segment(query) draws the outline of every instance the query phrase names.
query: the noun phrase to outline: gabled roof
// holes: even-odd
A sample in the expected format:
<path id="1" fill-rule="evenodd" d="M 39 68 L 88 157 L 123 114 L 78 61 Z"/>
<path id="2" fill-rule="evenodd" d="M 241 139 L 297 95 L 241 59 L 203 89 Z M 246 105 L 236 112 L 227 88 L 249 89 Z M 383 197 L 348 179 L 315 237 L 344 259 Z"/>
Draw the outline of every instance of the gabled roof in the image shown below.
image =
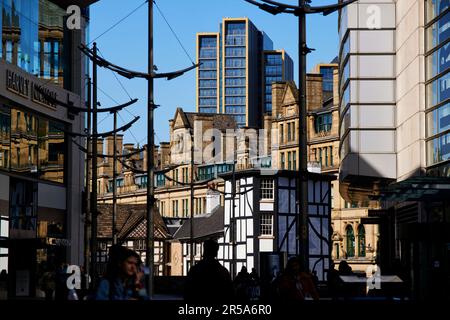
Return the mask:
<path id="1" fill-rule="evenodd" d="M 146 204 L 121 204 L 117 206 L 117 214 L 116 223 L 118 234 L 118 240 L 124 240 L 130 237 L 131 234 L 136 235 L 140 235 L 145 238 L 146 232 Z M 98 204 L 98 238 L 112 238 L 112 216 L 113 206 L 109 204 Z M 170 237 L 169 233 L 165 224 L 156 207 L 153 211 L 154 223 L 154 235 L 155 239 L 162 240 Z"/>
<path id="2" fill-rule="evenodd" d="M 283 95 L 282 104 L 280 105 L 285 106 L 295 104 L 299 105 L 299 97 L 297 88 L 294 82 L 292 81 L 287 81 L 286 84 Z"/>
<path id="3" fill-rule="evenodd" d="M 224 208 L 221 206 L 217 206 L 212 212 L 211 214 L 207 214 L 194 217 L 193 230 L 194 239 L 202 239 L 223 234 L 224 230 Z M 190 235 L 191 220 L 189 219 L 184 222 L 183 224 L 174 235 L 174 239 L 185 241 L 190 239 Z"/>
<path id="4" fill-rule="evenodd" d="M 186 112 L 181 108 L 177 108 L 176 112 L 173 119 L 174 123 L 174 128 L 179 128 L 180 126 L 186 128 L 192 128 L 194 123 L 197 116 L 201 117 L 205 117 L 212 118 L 213 124 L 213 128 L 218 130 L 233 129 L 237 127 L 237 125 L 234 117 L 230 115 L 225 114 L 207 113 L 202 113 Z M 176 122 L 179 117 L 181 120 L 181 124 Z"/>

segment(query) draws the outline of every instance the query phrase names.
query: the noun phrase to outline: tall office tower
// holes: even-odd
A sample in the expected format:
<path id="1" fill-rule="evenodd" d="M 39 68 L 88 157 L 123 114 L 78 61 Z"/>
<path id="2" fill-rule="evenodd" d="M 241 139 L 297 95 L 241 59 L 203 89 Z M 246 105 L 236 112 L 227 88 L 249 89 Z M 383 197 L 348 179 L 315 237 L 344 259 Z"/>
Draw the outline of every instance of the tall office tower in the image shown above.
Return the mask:
<path id="1" fill-rule="evenodd" d="M 219 48 L 220 38 L 219 33 L 202 33 L 197 35 L 197 50 L 198 61 L 201 65 L 197 70 L 197 80 L 198 78 L 197 87 L 197 111 L 203 113 L 220 113 L 219 76 L 220 72 L 219 53 Z"/>
<path id="2" fill-rule="evenodd" d="M 262 124 L 262 116 L 265 111 L 265 83 L 266 79 L 265 70 L 265 52 L 281 53 L 283 59 L 280 75 L 276 75 L 277 80 L 287 80 L 286 75 L 292 76 L 293 62 L 284 51 L 273 51 L 273 44 L 270 38 L 263 32 L 259 31 L 253 23 L 247 18 L 223 18 L 219 33 L 197 33 L 197 60 L 201 65 L 197 74 L 197 111 L 208 113 L 224 113 L 233 115 L 239 126 L 247 126 L 256 127 Z M 267 66 L 268 70 L 276 69 L 276 66 Z M 276 63 L 275 58 L 269 61 Z"/>
<path id="3" fill-rule="evenodd" d="M 263 70 L 264 74 L 263 81 L 263 113 L 272 113 L 272 84 L 276 82 L 294 80 L 293 75 L 293 62 L 289 55 L 287 54 L 285 50 L 271 50 L 269 51 L 264 51 L 263 64 Z"/>
<path id="4" fill-rule="evenodd" d="M 339 12 L 339 29 L 341 46 L 340 61 L 341 78 L 340 83 L 341 146 L 340 189 L 342 196 L 349 201 L 357 199 L 377 199 L 382 210 L 372 212 L 373 221 L 380 224 L 380 248 L 385 248 L 378 256 L 381 269 L 391 268 L 399 259 L 412 277 L 409 281 L 412 298 L 423 299 L 436 295 L 449 299 L 450 259 L 449 241 L 450 219 L 448 202 L 450 183 L 450 81 L 449 46 L 450 4 L 448 0 L 367 0 L 355 2 Z"/>
<path id="5" fill-rule="evenodd" d="M 314 73 L 321 74 L 322 76 L 322 87 L 323 97 L 324 101 L 328 100 L 333 97 L 334 73 L 338 68 L 337 64 L 338 62 L 338 58 L 336 57 L 332 62 L 328 63 L 321 63 L 315 66 L 314 71 Z"/>

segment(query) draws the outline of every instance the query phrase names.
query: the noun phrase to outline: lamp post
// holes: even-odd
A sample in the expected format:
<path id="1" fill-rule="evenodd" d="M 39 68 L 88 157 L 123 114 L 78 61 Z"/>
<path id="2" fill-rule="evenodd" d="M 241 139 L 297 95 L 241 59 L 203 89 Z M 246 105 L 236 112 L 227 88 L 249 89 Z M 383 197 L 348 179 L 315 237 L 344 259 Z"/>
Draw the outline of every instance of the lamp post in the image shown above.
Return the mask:
<path id="1" fill-rule="evenodd" d="M 90 274 L 90 263 L 89 265 L 90 251 L 89 240 L 91 219 L 90 208 L 90 200 L 91 196 L 90 191 L 90 181 L 91 161 L 90 163 L 92 149 L 91 146 L 91 101 L 91 80 L 88 76 L 87 97 L 87 101 L 86 105 L 87 109 L 87 129 L 86 146 L 87 150 L 86 159 L 86 178 L 85 183 L 86 201 L 86 205 L 84 225 L 84 271 L 86 275 Z M 89 288 L 90 282 L 88 276 L 86 278 L 85 288 Z"/>
<path id="2" fill-rule="evenodd" d="M 191 175 L 190 184 L 190 259 L 191 267 L 193 267 L 195 263 L 194 250 L 194 243 L 195 238 L 194 233 L 194 130 L 195 129 L 191 128 L 190 133 L 191 142 L 190 151 L 190 171 Z"/>
<path id="3" fill-rule="evenodd" d="M 128 79 L 139 78 L 144 79 L 148 81 L 148 96 L 147 107 L 148 111 L 147 120 L 148 125 L 147 130 L 147 136 L 148 140 L 147 149 L 147 173 L 146 212 L 147 227 L 146 244 L 146 266 L 149 272 L 149 276 L 147 280 L 147 286 L 150 299 L 153 299 L 154 281 L 154 225 L 153 208 L 155 203 L 154 190 L 154 110 L 157 106 L 154 102 L 154 79 L 166 78 L 168 80 L 172 80 L 199 66 L 199 64 L 194 64 L 187 68 L 173 72 L 163 73 L 158 73 L 154 72 L 153 36 L 153 1 L 148 1 L 148 73 L 130 70 L 117 65 L 97 55 L 95 42 L 93 51 L 83 45 L 79 46 L 80 50 L 92 60 L 94 65 L 94 100 L 94 139 L 97 137 L 96 132 L 96 71 L 97 66 L 106 68 Z M 93 219 L 92 226 L 92 233 L 96 232 L 97 227 L 95 219 Z M 96 239 L 93 235 L 91 250 L 96 248 Z M 91 262 L 94 266 L 95 253 L 91 252 Z M 93 217 L 95 218 L 96 209 L 96 202 L 94 211 L 94 206 L 91 207 Z M 125 130 L 137 119 L 120 129 Z M 98 177 L 94 170 L 95 175 L 92 179 L 95 181 Z M 98 152 L 93 157 L 95 160 Z M 92 196 L 94 198 L 94 187 Z M 95 189 L 95 198 L 96 196 L 96 187 Z"/>
<path id="4" fill-rule="evenodd" d="M 94 58 L 93 63 L 93 72 L 92 113 L 93 128 L 92 137 L 92 185 L 91 204 L 90 208 L 91 214 L 91 246 L 90 244 L 91 264 L 90 271 L 93 280 L 90 286 L 95 286 L 94 281 L 97 277 L 97 265 L 96 261 L 97 249 L 97 214 L 98 216 L 97 207 L 97 179 L 98 171 L 97 173 L 98 150 L 97 146 L 98 136 L 97 106 L 98 101 L 97 94 L 97 84 L 98 80 L 97 73 L 97 62 Z M 94 41 L 93 48 L 93 53 L 95 59 L 97 56 L 97 45 Z"/>
<path id="5" fill-rule="evenodd" d="M 299 124 L 298 128 L 299 142 L 299 170 L 297 184 L 297 205 L 299 209 L 298 217 L 297 230 L 298 252 L 302 258 L 303 266 L 305 270 L 309 270 L 309 258 L 308 211 L 307 148 L 306 113 L 307 104 L 306 95 L 306 62 L 307 54 L 314 50 L 307 47 L 306 38 L 306 15 L 309 14 L 321 13 L 325 16 L 341 9 L 358 0 L 353 0 L 341 1 L 337 4 L 314 7 L 310 6 L 311 0 L 298 0 L 298 6 L 289 5 L 274 1 L 268 0 L 260 0 L 261 2 L 250 0 L 243 0 L 258 7 L 262 10 L 274 15 L 285 13 L 292 14 L 298 17 L 299 37 L 299 98 L 300 102 L 299 111 Z"/>
<path id="6" fill-rule="evenodd" d="M 150 299 L 152 299 L 154 291 L 154 229 L 153 209 L 155 201 L 154 194 L 154 110 L 155 106 L 154 99 L 154 80 L 152 77 L 148 79 L 148 103 L 147 107 L 148 111 L 147 125 L 147 137 L 148 141 L 147 148 L 147 202 L 146 200 L 147 208 L 147 219 L 146 264 L 149 272 L 149 276 L 147 282 L 147 288 Z M 151 0 L 148 3 L 148 74 L 152 74 L 154 66 L 153 39 L 153 1 Z"/>
<path id="7" fill-rule="evenodd" d="M 113 245 L 117 245 L 117 233 L 116 229 L 117 211 L 117 114 L 118 112 L 119 111 L 115 110 L 112 112 L 114 116 L 114 126 L 113 131 L 114 129 L 113 140 L 113 173 L 112 171 L 113 177 L 113 199 L 112 226 L 112 233 Z"/>

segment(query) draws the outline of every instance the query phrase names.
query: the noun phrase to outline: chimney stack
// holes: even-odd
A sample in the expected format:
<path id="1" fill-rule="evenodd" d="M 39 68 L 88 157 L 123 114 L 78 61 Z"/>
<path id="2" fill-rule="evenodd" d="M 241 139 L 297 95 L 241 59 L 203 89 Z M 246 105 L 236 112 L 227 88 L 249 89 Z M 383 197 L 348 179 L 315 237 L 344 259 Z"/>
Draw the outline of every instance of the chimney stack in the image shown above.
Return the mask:
<path id="1" fill-rule="evenodd" d="M 208 190 L 207 192 L 206 201 L 206 214 L 211 214 L 214 210 L 216 207 L 220 206 L 220 193 L 216 191 L 212 190 Z"/>

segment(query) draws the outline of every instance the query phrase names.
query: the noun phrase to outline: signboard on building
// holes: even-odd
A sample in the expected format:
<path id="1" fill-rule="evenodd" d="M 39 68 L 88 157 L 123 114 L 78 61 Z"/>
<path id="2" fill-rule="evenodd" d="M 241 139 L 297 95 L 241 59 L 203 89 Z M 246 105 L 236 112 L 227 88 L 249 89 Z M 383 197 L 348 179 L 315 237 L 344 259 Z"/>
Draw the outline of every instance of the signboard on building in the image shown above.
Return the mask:
<path id="1" fill-rule="evenodd" d="M 56 100 L 57 96 L 56 92 L 46 87 L 34 82 L 18 73 L 9 69 L 5 69 L 6 79 L 6 89 L 24 98 L 30 99 L 34 102 L 42 105 L 47 107 L 55 109 L 56 107 L 53 101 L 49 101 L 48 97 L 52 99 Z"/>

